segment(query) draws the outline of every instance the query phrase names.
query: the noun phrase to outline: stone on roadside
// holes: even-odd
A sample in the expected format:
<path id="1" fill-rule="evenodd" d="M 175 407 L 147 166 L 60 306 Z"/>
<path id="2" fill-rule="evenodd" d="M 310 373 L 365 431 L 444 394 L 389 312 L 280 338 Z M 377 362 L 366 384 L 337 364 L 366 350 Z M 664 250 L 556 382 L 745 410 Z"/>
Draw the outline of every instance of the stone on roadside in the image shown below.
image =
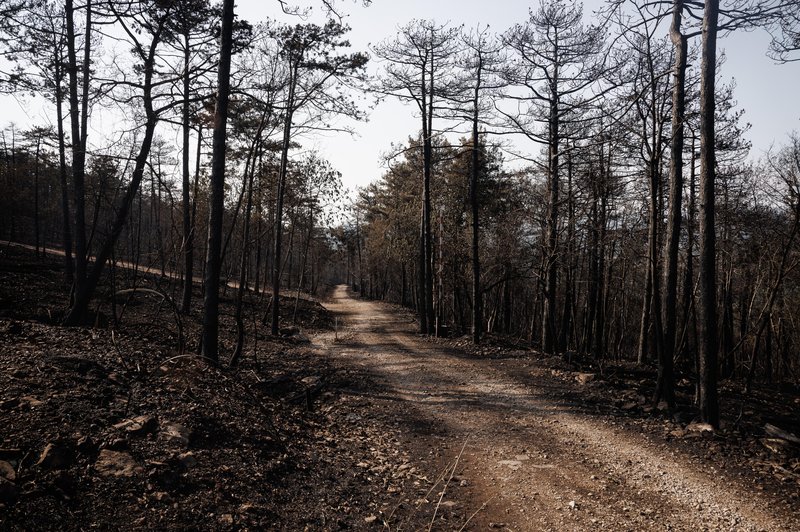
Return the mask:
<path id="1" fill-rule="evenodd" d="M 172 503 L 172 497 L 166 492 L 155 492 L 150 495 L 151 499 L 158 502 L 168 503 Z"/>
<path id="2" fill-rule="evenodd" d="M 711 433 L 715 432 L 713 426 L 707 423 L 700 423 L 694 422 L 686 426 L 686 431 L 690 432 L 699 433 L 709 432 Z"/>
<path id="3" fill-rule="evenodd" d="M 100 447 L 102 449 L 106 449 L 116 451 L 126 451 L 130 449 L 130 444 L 126 438 L 113 438 L 103 443 Z"/>
<path id="4" fill-rule="evenodd" d="M 578 505 L 575 500 L 571 501 L 570 501 L 568 505 L 571 510 L 578 510 Z"/>
<path id="5" fill-rule="evenodd" d="M 16 472 L 13 466 L 8 462 L 0 460 L 0 477 L 12 482 L 16 481 Z"/>
<path id="6" fill-rule="evenodd" d="M 129 478 L 140 474 L 144 471 L 129 453 L 105 449 L 100 452 L 97 460 L 94 465 L 95 470 L 102 476 L 108 476 Z"/>
<path id="7" fill-rule="evenodd" d="M 160 435 L 161 439 L 165 440 L 169 443 L 177 444 L 185 447 L 189 445 L 191 434 L 191 430 L 183 425 L 176 423 L 167 423 L 162 425 Z"/>
<path id="8" fill-rule="evenodd" d="M 115 429 L 124 431 L 132 435 L 142 435 L 154 432 L 158 428 L 158 423 L 156 417 L 145 415 L 141 415 L 130 419 L 127 419 L 113 426 Z"/>
<path id="9" fill-rule="evenodd" d="M 35 408 L 43 404 L 42 401 L 32 396 L 25 396 L 20 398 L 20 402 L 26 406 L 31 409 Z"/>

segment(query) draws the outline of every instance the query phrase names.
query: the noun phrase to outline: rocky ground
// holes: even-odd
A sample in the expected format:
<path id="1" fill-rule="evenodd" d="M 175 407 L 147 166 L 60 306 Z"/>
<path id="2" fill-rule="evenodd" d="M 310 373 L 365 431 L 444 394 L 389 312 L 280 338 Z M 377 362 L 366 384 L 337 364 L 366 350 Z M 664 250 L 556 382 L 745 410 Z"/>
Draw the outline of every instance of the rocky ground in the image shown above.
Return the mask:
<path id="1" fill-rule="evenodd" d="M 242 364 L 236 369 L 210 366 L 193 356 L 200 327 L 199 310 L 177 322 L 170 306 L 151 294 L 118 302 L 119 323 L 112 328 L 110 302 L 96 309 L 97 327 L 63 328 L 57 322 L 67 302 L 58 258 L 39 259 L 27 250 L 0 246 L 0 530 L 165 529 L 246 529 L 319 530 L 374 528 L 381 511 L 407 493 L 409 499 L 428 484 L 426 473 L 410 465 L 395 432 L 366 422 L 350 410 L 370 384 L 353 378 L 349 369 L 336 367 L 309 344 L 308 335 L 333 329 L 333 317 L 318 302 L 302 298 L 297 328 L 286 328 L 284 338 L 275 339 L 263 334 L 251 335 Z M 120 274 L 115 290 L 137 286 L 167 291 L 169 283 L 155 275 L 141 275 L 136 279 Z M 231 291 L 223 299 L 223 353 L 230 354 L 235 340 Z M 266 302 L 256 298 L 245 307 L 248 320 L 259 320 L 266 310 Z M 408 507 L 406 518 L 416 530 L 425 520 Z M 294 302 L 287 301 L 285 320 L 290 321 Z M 187 343 L 181 350 L 179 328 Z"/>
<path id="2" fill-rule="evenodd" d="M 90 328 L 64 328 L 57 324 L 67 299 L 58 258 L 37 258 L 29 251 L 0 245 L 0 530 L 154 529 L 289 530 L 642 530 L 797 530 L 800 526 L 800 445 L 791 438 L 800 432 L 800 396 L 793 389 L 742 396 L 736 383 L 724 386 L 724 429 L 712 432 L 694 420 L 689 381 L 681 381 L 678 412 L 670 414 L 650 405 L 653 373 L 624 365 L 596 366 L 576 358 L 546 358 L 507 339 L 494 337 L 477 349 L 463 339 L 425 339 L 415 335 L 411 316 L 399 308 L 359 300 L 340 287 L 323 306 L 311 298 L 301 298 L 297 326 L 286 328 L 281 339 L 251 333 L 242 363 L 237 369 L 210 366 L 193 356 L 200 327 L 199 311 L 177 318 L 170 303 L 175 283 L 157 275 L 122 271 L 101 289 L 102 295 L 136 286 L 155 290 L 100 300 Z M 231 291 L 223 297 L 222 353 L 231 353 L 235 336 Z M 268 299 L 251 296 L 246 305 L 247 322 L 258 330 Z M 294 303 L 287 300 L 283 321 L 290 323 Z"/>

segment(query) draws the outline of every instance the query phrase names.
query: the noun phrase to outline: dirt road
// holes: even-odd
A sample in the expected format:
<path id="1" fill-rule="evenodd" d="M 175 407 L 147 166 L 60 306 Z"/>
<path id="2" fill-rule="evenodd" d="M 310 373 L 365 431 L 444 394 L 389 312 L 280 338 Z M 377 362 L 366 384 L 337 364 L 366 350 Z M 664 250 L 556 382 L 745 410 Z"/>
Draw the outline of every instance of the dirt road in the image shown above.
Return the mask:
<path id="1" fill-rule="evenodd" d="M 800 530 L 800 512 L 785 501 L 772 501 L 737 476 L 672 448 L 667 442 L 633 432 L 618 421 L 589 413 L 558 398 L 557 382 L 531 360 L 522 358 L 497 360 L 478 359 L 418 337 L 411 319 L 389 306 L 355 299 L 340 285 L 327 306 L 340 317 L 339 341 L 322 338 L 325 348 L 344 363 L 360 367 L 383 386 L 379 406 L 409 434 L 415 457 L 442 452 L 451 463 L 459 460 L 452 489 L 467 499 L 456 501 L 463 512 L 441 528 L 457 530 L 477 510 L 465 529 L 559 530 Z"/>

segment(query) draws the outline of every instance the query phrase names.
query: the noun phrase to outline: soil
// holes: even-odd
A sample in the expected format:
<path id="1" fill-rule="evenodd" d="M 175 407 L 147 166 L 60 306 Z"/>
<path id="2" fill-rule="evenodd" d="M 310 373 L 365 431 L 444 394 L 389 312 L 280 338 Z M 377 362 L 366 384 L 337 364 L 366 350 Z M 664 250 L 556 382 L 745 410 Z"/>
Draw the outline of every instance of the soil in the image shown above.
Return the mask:
<path id="1" fill-rule="evenodd" d="M 768 411 L 772 423 L 798 422 L 798 396 L 781 395 L 759 414 L 748 409 L 749 422 L 711 433 L 692 421 L 690 411 L 677 412 L 673 418 L 648 406 L 638 381 L 626 381 L 621 375 L 606 376 L 581 370 L 561 358 L 543 358 L 528 349 L 515 348 L 506 342 L 483 348 L 465 348 L 464 341 L 426 339 L 415 335 L 413 317 L 384 304 L 359 300 L 340 286 L 326 306 L 350 326 L 331 340 L 330 333 L 320 336 L 321 343 L 334 354 L 338 364 L 359 368 L 379 386 L 373 393 L 365 415 L 399 425 L 417 463 L 439 465 L 442 481 L 432 495 L 416 502 L 439 530 L 466 529 L 547 530 L 800 530 L 800 449 L 761 438 L 750 432 Z M 399 518 L 386 514 L 384 521 L 390 529 L 405 528 Z"/>
<path id="2" fill-rule="evenodd" d="M 352 396 L 360 394 L 362 385 L 348 368 L 337 368 L 311 344 L 307 336 L 333 329 L 334 317 L 314 298 L 300 298 L 297 327 L 286 327 L 281 338 L 270 337 L 260 325 L 256 336 L 251 330 L 241 365 L 235 369 L 213 366 L 194 356 L 201 325 L 199 288 L 194 295 L 198 308 L 178 320 L 169 303 L 147 291 L 117 302 L 116 315 L 122 317 L 114 324 L 110 293 L 135 286 L 163 292 L 173 300 L 178 287 L 162 276 L 119 269 L 113 287 L 108 279 L 100 289 L 100 305 L 94 308 L 94 327 L 66 328 L 57 324 L 68 302 L 59 258 L 37 258 L 29 249 L 0 245 L 0 530 L 166 529 L 271 530 L 373 529 L 381 508 L 415 486 L 424 473 L 402 467 L 407 453 L 399 446 L 394 430 L 363 423 L 349 410 Z M 220 342 L 224 361 L 231 352 L 236 338 L 231 289 L 222 297 Z M 249 323 L 260 323 L 270 299 L 251 295 L 244 310 Z M 394 465 L 373 472 L 357 465 L 383 456 Z M 284 323 L 291 323 L 295 301 L 286 296 L 281 312 Z M 187 345 L 180 349 L 178 321 Z M 410 518 L 415 529 L 423 527 L 422 519 Z"/>
<path id="3" fill-rule="evenodd" d="M 398 307 L 361 300 L 340 286 L 322 303 L 305 295 L 299 301 L 298 324 L 274 339 L 259 324 L 269 300 L 250 293 L 244 311 L 252 330 L 239 368 L 208 365 L 193 355 L 200 328 L 199 310 L 177 319 L 170 304 L 177 287 L 167 276 L 119 268 L 116 279 L 103 285 L 93 327 L 67 329 L 57 324 L 68 298 L 58 257 L 38 258 L 27 249 L 0 245 L 0 530 L 166 529 L 275 530 L 643 530 L 800 530 L 800 446 L 763 433 L 766 422 L 798 434 L 800 400 L 795 391 L 741 397 L 725 390 L 726 426 L 713 433 L 693 422 L 687 384 L 682 387 L 683 409 L 672 414 L 649 407 L 651 375 L 623 366 L 593 367 L 575 359 L 546 358 L 505 338 L 490 338 L 477 349 L 464 340 L 429 339 L 416 335 L 412 316 Z M 232 293 L 222 296 L 222 352 L 231 353 L 235 338 Z M 133 285 L 164 293 L 143 292 L 115 301 L 107 295 Z M 295 302 L 287 297 L 281 311 L 285 323 L 291 322 Z"/>

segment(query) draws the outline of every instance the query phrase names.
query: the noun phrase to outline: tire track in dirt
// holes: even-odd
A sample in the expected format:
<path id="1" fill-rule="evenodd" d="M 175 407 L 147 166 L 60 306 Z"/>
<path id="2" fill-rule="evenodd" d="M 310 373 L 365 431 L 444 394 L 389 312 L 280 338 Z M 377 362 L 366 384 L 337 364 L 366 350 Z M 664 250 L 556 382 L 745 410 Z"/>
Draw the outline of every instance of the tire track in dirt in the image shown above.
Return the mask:
<path id="1" fill-rule="evenodd" d="M 400 413 L 413 409 L 415 418 L 424 419 L 447 435 L 445 439 L 425 433 L 415 434 L 418 455 L 443 446 L 445 440 L 453 459 L 466 441 L 457 474 L 469 483 L 472 501 L 462 501 L 467 508 L 483 508 L 469 524 L 468 529 L 483 529 L 491 525 L 509 530 L 800 530 L 800 518 L 790 508 L 751 493 L 740 481 L 713 467 L 621 427 L 612 420 L 580 413 L 579 408 L 554 398 L 553 383 L 531 371 L 531 381 L 524 383 L 510 376 L 509 368 L 517 372 L 529 364 L 523 360 L 496 361 L 472 358 L 416 337 L 413 324 L 387 305 L 355 299 L 340 285 L 327 306 L 338 315 L 348 332 L 348 340 L 336 343 L 322 339 L 332 354 L 344 362 L 365 368 L 394 398 Z M 414 425 L 404 428 L 414 432 Z"/>

